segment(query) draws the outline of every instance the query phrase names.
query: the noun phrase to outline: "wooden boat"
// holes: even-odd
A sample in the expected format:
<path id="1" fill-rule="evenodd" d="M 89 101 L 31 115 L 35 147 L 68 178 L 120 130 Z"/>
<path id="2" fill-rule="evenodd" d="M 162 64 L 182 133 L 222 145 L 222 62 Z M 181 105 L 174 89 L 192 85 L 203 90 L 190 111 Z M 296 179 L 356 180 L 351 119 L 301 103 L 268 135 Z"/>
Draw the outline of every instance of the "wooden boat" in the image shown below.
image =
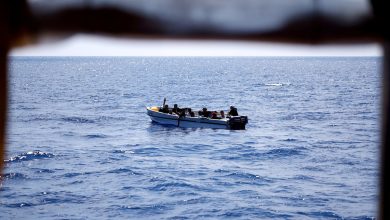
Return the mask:
<path id="1" fill-rule="evenodd" d="M 146 107 L 147 111 L 147 115 L 150 116 L 151 120 L 159 124 L 168 125 L 186 128 L 207 128 L 222 129 L 243 130 L 248 122 L 247 116 L 243 116 L 219 117 L 215 118 L 205 117 L 198 114 L 194 113 L 193 118 L 186 112 L 180 115 L 173 113 L 165 113 L 161 111 L 163 107 L 154 106 L 152 107 Z M 184 108 L 183 111 L 187 111 L 187 108 Z M 172 108 L 169 108 L 170 112 L 172 112 Z"/>

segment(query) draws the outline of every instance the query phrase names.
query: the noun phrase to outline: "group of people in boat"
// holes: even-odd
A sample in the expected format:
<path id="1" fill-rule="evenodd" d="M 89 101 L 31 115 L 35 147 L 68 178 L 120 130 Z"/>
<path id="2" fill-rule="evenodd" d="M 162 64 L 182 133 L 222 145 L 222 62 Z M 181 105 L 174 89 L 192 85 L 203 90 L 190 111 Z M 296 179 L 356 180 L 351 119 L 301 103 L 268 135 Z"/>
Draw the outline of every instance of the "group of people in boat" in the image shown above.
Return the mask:
<path id="1" fill-rule="evenodd" d="M 218 112 L 216 111 L 210 111 L 206 108 L 205 107 L 198 111 L 198 116 L 205 117 L 213 119 L 221 119 L 227 117 L 236 116 L 238 116 L 238 112 L 236 107 L 230 105 L 230 109 L 227 115 L 228 116 L 225 116 L 225 112 L 223 111 Z M 159 109 L 159 111 L 164 113 L 171 114 L 175 114 L 181 117 L 186 117 L 184 116 L 191 117 L 195 117 L 195 112 L 193 112 L 191 108 L 179 108 L 177 104 L 176 105 L 175 103 L 173 108 L 169 108 L 169 106 L 165 104 L 162 108 Z"/>

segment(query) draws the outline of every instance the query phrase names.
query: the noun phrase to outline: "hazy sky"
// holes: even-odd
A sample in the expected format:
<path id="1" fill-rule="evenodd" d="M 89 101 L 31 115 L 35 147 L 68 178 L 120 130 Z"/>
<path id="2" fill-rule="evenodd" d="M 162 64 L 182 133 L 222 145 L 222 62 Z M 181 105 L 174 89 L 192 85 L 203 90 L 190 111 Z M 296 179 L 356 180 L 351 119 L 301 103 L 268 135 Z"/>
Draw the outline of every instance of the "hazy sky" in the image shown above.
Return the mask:
<path id="1" fill-rule="evenodd" d="M 11 56 L 382 56 L 382 50 L 378 44 L 333 45 L 326 45 L 316 46 L 289 44 L 276 44 L 261 42 L 235 41 L 214 41 L 168 40 L 152 40 L 132 38 L 113 38 L 104 36 L 100 36 L 80 34 L 57 41 L 53 41 L 16 48 L 11 51 Z"/>

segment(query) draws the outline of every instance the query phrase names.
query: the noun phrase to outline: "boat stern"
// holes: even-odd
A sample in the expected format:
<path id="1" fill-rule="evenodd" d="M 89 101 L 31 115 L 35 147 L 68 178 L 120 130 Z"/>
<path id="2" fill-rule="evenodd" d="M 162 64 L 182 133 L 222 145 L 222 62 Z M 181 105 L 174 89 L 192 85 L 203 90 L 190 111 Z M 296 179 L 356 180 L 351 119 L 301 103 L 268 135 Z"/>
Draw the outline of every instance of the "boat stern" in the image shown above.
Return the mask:
<path id="1" fill-rule="evenodd" d="M 248 122 L 248 117 L 246 116 L 234 116 L 230 118 L 228 122 L 229 128 L 232 130 L 244 130 L 246 125 Z"/>

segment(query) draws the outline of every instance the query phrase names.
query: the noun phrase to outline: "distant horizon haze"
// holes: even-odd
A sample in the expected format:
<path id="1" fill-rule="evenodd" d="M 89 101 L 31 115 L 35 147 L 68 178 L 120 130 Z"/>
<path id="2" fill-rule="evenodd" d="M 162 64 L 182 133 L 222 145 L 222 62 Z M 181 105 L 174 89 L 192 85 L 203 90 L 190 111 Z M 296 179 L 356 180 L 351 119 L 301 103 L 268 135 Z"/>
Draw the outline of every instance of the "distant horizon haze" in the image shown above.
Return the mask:
<path id="1" fill-rule="evenodd" d="M 106 36 L 102 36 L 82 34 L 78 34 L 61 40 L 43 39 L 38 43 L 14 48 L 10 51 L 10 56 L 382 56 L 383 53 L 380 45 L 376 43 L 356 44 L 327 44 L 319 45 L 287 44 L 262 42 L 244 41 L 220 40 L 175 40 L 173 39 L 155 40 L 135 38 L 117 38 Z"/>

